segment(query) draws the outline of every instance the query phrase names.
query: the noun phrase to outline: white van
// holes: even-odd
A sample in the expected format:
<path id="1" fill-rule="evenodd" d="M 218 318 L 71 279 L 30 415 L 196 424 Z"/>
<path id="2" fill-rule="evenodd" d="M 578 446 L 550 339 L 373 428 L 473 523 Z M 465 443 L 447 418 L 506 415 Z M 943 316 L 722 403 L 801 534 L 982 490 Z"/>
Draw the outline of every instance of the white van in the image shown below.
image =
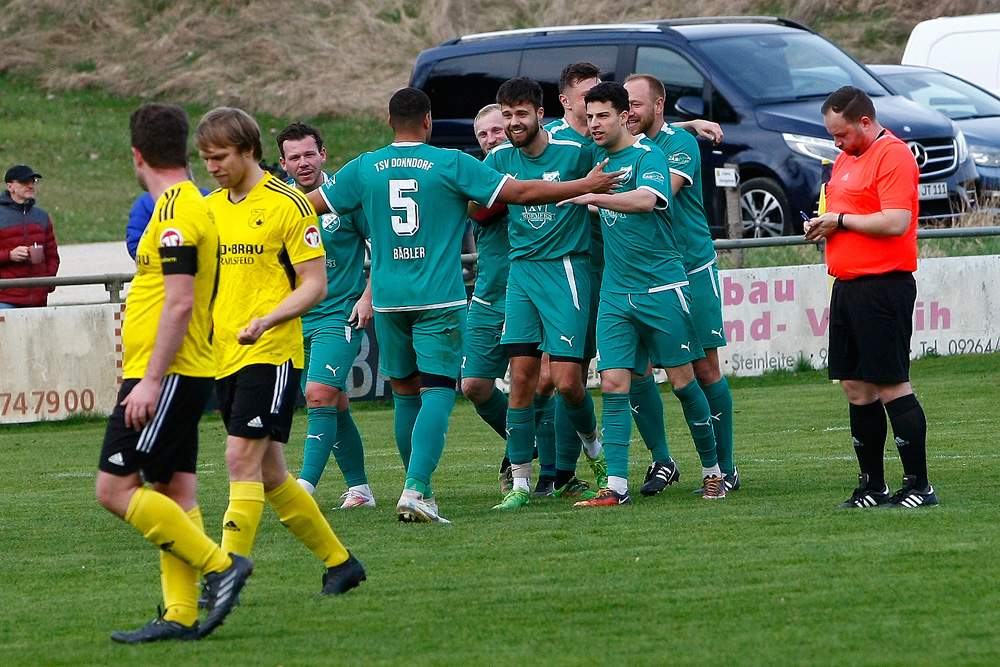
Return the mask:
<path id="1" fill-rule="evenodd" d="M 906 45 L 901 64 L 929 66 L 963 78 L 1000 95 L 1000 13 L 967 16 L 945 17 L 924 21 L 915 26 Z"/>

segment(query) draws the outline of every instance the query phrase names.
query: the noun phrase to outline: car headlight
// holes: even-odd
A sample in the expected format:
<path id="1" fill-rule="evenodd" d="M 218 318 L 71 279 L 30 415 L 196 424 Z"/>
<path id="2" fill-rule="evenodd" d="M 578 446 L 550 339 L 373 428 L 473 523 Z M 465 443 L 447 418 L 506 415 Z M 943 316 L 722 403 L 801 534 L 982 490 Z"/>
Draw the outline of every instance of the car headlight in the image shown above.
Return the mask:
<path id="1" fill-rule="evenodd" d="M 968 149 L 972 156 L 973 160 L 977 166 L 996 167 L 1000 167 L 1000 147 L 975 144 L 969 144 Z"/>
<path id="2" fill-rule="evenodd" d="M 958 158 L 959 163 L 963 162 L 968 158 L 969 150 L 968 145 L 963 132 L 961 130 L 957 130 L 956 135 L 956 139 Z"/>
<path id="3" fill-rule="evenodd" d="M 841 152 L 837 149 L 833 140 L 811 136 L 786 133 L 782 133 L 782 137 L 791 150 L 802 155 L 819 160 L 826 160 L 834 161 Z"/>

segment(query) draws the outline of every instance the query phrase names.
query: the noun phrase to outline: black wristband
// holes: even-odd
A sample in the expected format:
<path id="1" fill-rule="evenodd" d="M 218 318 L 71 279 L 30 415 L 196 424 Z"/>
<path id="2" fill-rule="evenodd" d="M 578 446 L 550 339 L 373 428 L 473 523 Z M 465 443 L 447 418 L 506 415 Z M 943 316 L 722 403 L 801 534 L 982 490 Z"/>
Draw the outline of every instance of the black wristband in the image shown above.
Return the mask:
<path id="1" fill-rule="evenodd" d="M 846 225 L 845 227 L 844 223 L 844 219 L 845 213 L 840 213 L 838 217 L 837 224 L 837 230 L 847 231 Z"/>

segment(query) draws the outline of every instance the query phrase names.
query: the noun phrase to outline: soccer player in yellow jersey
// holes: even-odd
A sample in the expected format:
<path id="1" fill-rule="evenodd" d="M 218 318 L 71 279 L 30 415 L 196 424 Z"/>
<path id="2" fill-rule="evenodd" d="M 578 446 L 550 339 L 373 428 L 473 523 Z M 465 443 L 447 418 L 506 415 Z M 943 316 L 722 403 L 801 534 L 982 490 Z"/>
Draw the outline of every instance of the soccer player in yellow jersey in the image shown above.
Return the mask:
<path id="1" fill-rule="evenodd" d="M 259 127 L 252 117 L 239 109 L 219 107 L 205 115 L 195 131 L 195 142 L 208 170 L 221 187 L 206 198 L 218 224 L 221 250 L 219 288 L 214 313 L 214 348 L 222 414 L 228 432 L 226 456 L 230 479 L 230 498 L 223 525 L 223 548 L 244 555 L 249 555 L 266 500 L 276 511 L 281 522 L 327 566 L 321 594 L 339 594 L 357 586 L 365 577 L 364 567 L 341 545 L 310 494 L 288 473 L 282 447 L 289 437 L 294 403 L 304 360 L 301 315 L 323 300 L 327 291 L 325 260 L 316 213 L 305 196 L 259 167 L 262 151 Z"/>
<path id="2" fill-rule="evenodd" d="M 130 524 L 161 549 L 161 578 L 166 612 L 136 631 L 112 633 L 112 640 L 131 644 L 170 639 L 189 640 L 206 636 L 226 618 L 253 567 L 249 559 L 226 552 L 206 536 L 196 497 L 196 467 L 198 448 L 198 423 L 212 390 L 214 365 L 210 343 L 212 302 L 217 277 L 219 241 L 214 219 L 198 189 L 188 179 L 188 119 L 179 107 L 153 104 L 141 107 L 129 118 L 136 179 L 156 200 L 154 214 L 137 248 L 137 271 L 127 298 L 123 330 L 124 356 L 122 384 L 117 405 L 109 420 L 97 476 L 96 493 L 101 505 Z M 199 628 L 197 602 L 198 574 L 206 575 L 207 619 Z"/>

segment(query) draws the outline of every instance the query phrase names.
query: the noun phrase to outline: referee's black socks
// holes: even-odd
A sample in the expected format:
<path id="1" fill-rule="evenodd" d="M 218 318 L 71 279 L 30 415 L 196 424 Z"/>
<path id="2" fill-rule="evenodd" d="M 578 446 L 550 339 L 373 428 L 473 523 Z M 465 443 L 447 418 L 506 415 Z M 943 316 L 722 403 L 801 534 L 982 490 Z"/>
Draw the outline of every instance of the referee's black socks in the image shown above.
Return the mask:
<path id="1" fill-rule="evenodd" d="M 924 411 L 913 393 L 891 401 L 884 406 L 891 423 L 903 469 L 905 475 L 916 476 L 915 490 L 926 490 L 928 486 L 926 459 L 926 420 Z"/>
<path id="2" fill-rule="evenodd" d="M 885 487 L 884 468 L 884 452 L 888 426 L 886 418 L 886 411 L 880 399 L 868 405 L 849 404 L 850 426 L 853 443 L 861 472 L 869 476 L 868 488 L 880 491 Z"/>

